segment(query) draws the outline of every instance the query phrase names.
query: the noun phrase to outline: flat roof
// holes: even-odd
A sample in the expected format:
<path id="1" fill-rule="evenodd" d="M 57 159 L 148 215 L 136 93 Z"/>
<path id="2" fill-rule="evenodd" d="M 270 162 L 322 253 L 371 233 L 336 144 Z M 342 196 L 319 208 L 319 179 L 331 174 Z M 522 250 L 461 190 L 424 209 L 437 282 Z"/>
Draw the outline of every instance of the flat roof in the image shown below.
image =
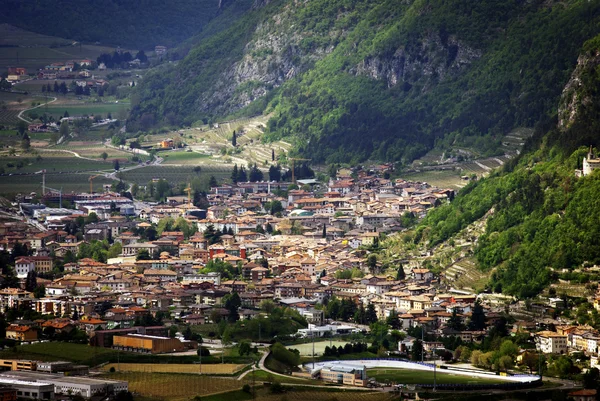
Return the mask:
<path id="1" fill-rule="evenodd" d="M 42 380 L 34 383 L 40 383 L 47 379 L 48 384 L 54 384 L 51 382 L 71 383 L 85 385 L 97 385 L 114 384 L 127 383 L 126 381 L 122 381 L 99 379 L 95 379 L 87 377 L 77 376 L 67 376 L 56 374 L 45 373 L 25 371 L 11 371 L 10 374 L 0 374 L 0 381 L 2 381 L 6 378 L 13 378 L 16 380 L 23 380 L 19 378 L 31 380 Z"/>

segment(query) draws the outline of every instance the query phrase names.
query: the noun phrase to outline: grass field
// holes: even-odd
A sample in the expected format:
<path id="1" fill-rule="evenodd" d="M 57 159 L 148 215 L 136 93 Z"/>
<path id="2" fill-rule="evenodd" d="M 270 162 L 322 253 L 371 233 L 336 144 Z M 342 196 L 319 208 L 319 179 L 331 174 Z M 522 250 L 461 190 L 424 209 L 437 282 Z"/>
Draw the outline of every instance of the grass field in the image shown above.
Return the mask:
<path id="1" fill-rule="evenodd" d="M 203 396 L 215 393 L 241 389 L 243 385 L 247 381 L 239 381 L 233 378 L 227 378 L 209 377 L 197 375 L 183 374 L 157 373 L 151 373 L 137 372 L 135 373 L 113 373 L 104 375 L 107 379 L 128 381 L 130 391 L 140 394 L 141 396 L 175 401 L 184 400 L 189 400 L 197 396 Z"/>
<path id="2" fill-rule="evenodd" d="M 175 152 L 163 152 L 159 153 L 159 156 L 164 158 L 163 165 L 174 164 L 179 164 L 186 165 L 188 164 L 193 165 L 197 165 L 201 161 L 208 159 L 211 156 L 196 152 L 177 151 Z"/>
<path id="3" fill-rule="evenodd" d="M 69 154 L 63 154 L 58 157 L 48 156 L 48 152 L 40 152 L 41 160 L 38 160 L 36 156 L 31 156 L 24 154 L 23 157 L 0 157 L 0 166 L 4 166 L 6 173 L 31 173 L 46 169 L 49 174 L 62 172 L 63 174 L 69 172 L 74 172 L 106 170 L 111 170 L 113 165 L 111 160 L 104 161 L 100 159 L 96 161 L 73 157 Z M 16 167 L 19 162 L 23 163 L 22 167 L 18 169 Z M 15 167 L 8 166 L 13 164 Z M 50 153 L 54 155 L 57 153 Z"/>
<path id="4" fill-rule="evenodd" d="M 199 175 L 194 172 L 192 166 L 187 167 L 169 166 L 151 166 L 129 171 L 123 173 L 123 180 L 141 185 L 144 185 L 154 178 L 160 179 L 161 178 L 166 180 L 173 184 L 184 182 L 188 182 Z M 218 179 L 231 176 L 231 167 L 227 166 L 211 165 L 202 165 L 200 176 L 208 176 L 213 175 Z"/>
<path id="5" fill-rule="evenodd" d="M 19 193 L 24 193 L 35 192 L 41 195 L 42 189 L 42 175 L 26 175 L 0 176 L 0 194 L 7 195 L 13 195 Z M 65 173 L 67 174 L 46 174 L 46 187 L 58 190 L 62 189 L 63 193 L 76 192 L 89 192 L 89 174 Z M 98 177 L 93 181 L 94 191 L 101 192 L 103 184 L 112 184 L 113 181 L 102 177 Z"/>
<path id="6" fill-rule="evenodd" d="M 381 383 L 386 382 L 401 384 L 434 384 L 434 372 L 414 370 L 404 369 L 387 369 L 377 368 L 367 370 L 367 376 L 376 380 Z M 436 377 L 437 384 L 488 384 L 505 383 L 505 381 L 492 378 L 483 378 L 443 373 L 438 370 Z"/>
<path id="7" fill-rule="evenodd" d="M 417 173 L 413 173 L 401 174 L 400 177 L 407 180 L 418 181 L 423 181 L 440 188 L 449 188 L 460 189 L 466 185 L 466 181 L 461 180 L 461 172 L 454 170 L 445 170 L 443 171 L 424 171 Z"/>
<path id="8" fill-rule="evenodd" d="M 130 104 L 122 102 L 116 103 L 83 103 L 79 104 L 75 103 L 57 104 L 52 103 L 46 107 L 46 106 L 26 112 L 25 113 L 28 118 L 31 117 L 31 113 L 38 115 L 45 113 L 52 116 L 56 119 L 62 117 L 67 111 L 70 117 L 76 116 L 95 115 L 100 115 L 105 118 L 109 112 L 113 117 L 117 117 L 120 112 L 125 111 L 130 107 Z"/>
<path id="9" fill-rule="evenodd" d="M 320 341 L 314 343 L 314 349 L 315 355 L 322 355 L 326 347 L 332 345 L 337 347 L 344 346 L 348 343 L 344 341 Z M 301 356 L 311 356 L 313 349 L 313 343 L 306 343 L 302 344 L 291 345 L 286 348 L 291 349 L 297 349 L 300 353 Z"/>
<path id="10" fill-rule="evenodd" d="M 89 58 L 94 59 L 102 53 L 113 52 L 114 48 L 101 46 L 89 45 L 72 45 L 73 41 L 67 39 L 43 35 L 31 32 L 11 26 L 7 24 L 0 24 L 0 44 L 5 46 L 8 45 L 19 46 L 17 47 L 0 47 L 0 67 L 13 66 L 15 65 L 27 68 L 29 73 L 33 73 L 37 69 L 42 68 L 49 63 L 77 59 Z"/>
<path id="11" fill-rule="evenodd" d="M 117 371 L 124 372 L 135 372 L 158 373 L 173 373 L 202 374 L 232 375 L 243 369 L 247 365 L 235 364 L 158 364 L 147 364 L 125 363 L 121 363 L 117 364 L 110 364 L 103 366 L 102 371 L 109 371 L 113 366 Z"/>

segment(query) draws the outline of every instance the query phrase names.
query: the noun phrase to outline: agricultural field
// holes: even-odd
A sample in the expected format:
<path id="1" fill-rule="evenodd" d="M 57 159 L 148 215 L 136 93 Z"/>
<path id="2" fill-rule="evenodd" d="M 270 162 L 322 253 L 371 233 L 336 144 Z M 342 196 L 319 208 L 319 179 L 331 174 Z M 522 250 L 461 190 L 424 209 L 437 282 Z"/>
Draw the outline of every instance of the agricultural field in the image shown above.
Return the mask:
<path id="1" fill-rule="evenodd" d="M 108 379 L 129 381 L 129 390 L 142 396 L 157 399 L 162 399 L 171 401 L 189 400 L 197 396 L 205 396 L 211 394 L 241 389 L 244 384 L 249 382 L 245 380 L 239 381 L 234 378 L 228 378 L 210 377 L 192 374 L 156 373 L 135 372 L 133 373 L 110 373 L 103 376 Z"/>
<path id="2" fill-rule="evenodd" d="M 444 271 L 445 275 L 447 279 L 452 281 L 452 286 L 456 288 L 471 291 L 477 291 L 482 290 L 489 281 L 492 272 L 483 272 L 477 268 L 476 263 L 474 259 L 465 258 L 457 262 Z"/>
<path id="3" fill-rule="evenodd" d="M 413 173 L 400 174 L 400 178 L 408 180 L 426 182 L 434 186 L 441 188 L 448 188 L 459 189 L 465 186 L 467 182 L 461 179 L 460 171 L 454 170 L 445 170 L 441 171 L 424 171 Z"/>
<path id="4" fill-rule="evenodd" d="M 162 165 L 198 165 L 200 162 L 205 161 L 211 157 L 207 155 L 197 152 L 175 151 L 171 151 L 167 152 L 161 152 L 157 155 L 164 159 Z"/>
<path id="5" fill-rule="evenodd" d="M 18 193 L 26 193 L 35 192 L 41 195 L 42 191 L 42 175 L 31 174 L 29 175 L 16 175 L 8 176 L 6 175 L 0 176 L 0 192 L 4 195 L 14 195 Z M 65 174 L 46 174 L 46 187 L 58 190 L 62 189 L 63 193 L 78 192 L 89 192 L 89 174 L 63 173 Z M 104 184 L 112 184 L 114 181 L 101 177 L 97 177 L 93 182 L 94 192 L 102 192 Z"/>
<path id="6" fill-rule="evenodd" d="M 243 369 L 246 365 L 240 364 L 157 364 L 125 363 L 113 364 L 104 365 L 101 370 L 108 372 L 112 368 L 120 372 L 135 372 L 158 373 L 175 373 L 198 374 L 231 375 L 236 373 Z"/>
<path id="7" fill-rule="evenodd" d="M 348 343 L 345 341 L 320 341 L 314 343 L 314 349 L 315 355 L 319 356 L 323 354 L 325 347 L 332 346 L 332 345 L 337 347 L 344 346 Z M 290 349 L 297 349 L 300 353 L 301 356 L 312 356 L 313 346 L 313 342 L 301 344 L 291 345 L 286 348 Z"/>
<path id="8" fill-rule="evenodd" d="M 14 126 L 20 121 L 17 116 L 18 116 L 19 112 L 27 108 L 32 107 L 31 103 L 43 102 L 44 98 L 37 97 L 16 93 L 0 91 L 0 125 L 5 125 Z"/>
<path id="9" fill-rule="evenodd" d="M 8 66 L 17 66 L 27 68 L 29 73 L 41 68 L 48 64 L 55 62 L 86 58 L 95 59 L 102 53 L 110 52 L 114 51 L 114 48 L 101 46 L 76 44 L 71 40 L 38 34 L 5 24 L 0 24 L 0 58 L 1 62 L 0 66 L 3 70 Z M 15 47 L 5 47 L 7 46 L 17 46 Z"/>
<path id="10" fill-rule="evenodd" d="M 113 118 L 117 118 L 121 114 L 126 113 L 130 106 L 128 102 L 119 101 L 119 103 L 114 102 L 108 103 L 98 103 L 84 102 L 75 103 L 77 102 L 54 103 L 32 110 L 25 112 L 26 117 L 32 118 L 32 114 L 35 115 L 46 114 L 58 119 L 64 116 L 66 111 L 70 117 L 83 116 L 99 115 L 104 118 L 110 113 Z"/>
<path id="11" fill-rule="evenodd" d="M 223 165 L 202 165 L 200 174 L 195 173 L 192 166 L 187 167 L 165 166 L 150 166 L 129 171 L 122 172 L 122 179 L 127 182 L 136 183 L 143 186 L 153 179 L 165 179 L 173 185 L 180 183 L 187 183 L 197 177 L 208 177 L 212 175 L 219 179 L 225 178 L 231 176 L 231 167 Z"/>
<path id="12" fill-rule="evenodd" d="M 17 358 L 50 361 L 66 360 L 82 364 L 90 364 L 95 365 L 96 360 L 101 361 L 117 353 L 111 349 L 96 347 L 91 347 L 87 345 L 69 343 L 55 342 L 51 343 L 36 343 L 28 345 L 17 346 L 14 352 L 9 349 L 0 351 L 0 358 Z"/>
<path id="13" fill-rule="evenodd" d="M 381 383 L 412 384 L 434 384 L 434 372 L 405 369 L 376 368 L 367 370 L 367 376 L 376 380 Z M 439 369 L 435 379 L 437 384 L 491 384 L 506 383 L 506 382 L 492 377 L 488 378 L 472 377 L 447 373 L 442 373 Z"/>
<path id="14" fill-rule="evenodd" d="M 47 179 L 50 175 L 63 173 L 91 171 L 92 172 L 103 170 L 112 170 L 113 165 L 111 160 L 104 161 L 98 156 L 99 160 L 91 160 L 74 157 L 67 153 L 57 156 L 55 152 L 39 152 L 39 156 L 24 154 L 19 157 L 14 157 L 8 156 L 0 157 L 0 167 L 4 168 L 6 173 L 34 173 L 44 169 L 47 171 Z"/>

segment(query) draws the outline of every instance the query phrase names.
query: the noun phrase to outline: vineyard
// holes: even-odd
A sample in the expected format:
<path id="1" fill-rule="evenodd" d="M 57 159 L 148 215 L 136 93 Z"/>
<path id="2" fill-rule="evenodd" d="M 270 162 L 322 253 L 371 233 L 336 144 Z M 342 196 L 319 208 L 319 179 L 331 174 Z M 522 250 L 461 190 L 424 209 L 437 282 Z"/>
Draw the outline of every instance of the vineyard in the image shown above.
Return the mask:
<path id="1" fill-rule="evenodd" d="M 206 374 L 229 375 L 234 374 L 243 369 L 247 365 L 235 364 L 154 364 L 132 363 L 126 363 L 114 364 L 114 363 L 103 366 L 102 371 L 108 371 L 112 368 L 120 372 L 135 372 L 158 373 L 175 373 L 198 374 Z"/>
<path id="2" fill-rule="evenodd" d="M 33 192 L 42 193 L 42 175 L 32 175 L 14 175 L 10 176 L 6 175 L 0 176 L 0 193 L 5 195 L 9 194 L 26 193 Z M 46 174 L 46 188 L 53 188 L 58 190 L 62 189 L 63 193 L 76 192 L 89 192 L 89 174 L 64 173 L 62 174 Z M 111 184 L 114 182 L 103 177 L 99 177 L 94 180 L 94 188 L 99 191 L 103 184 Z"/>
<path id="3" fill-rule="evenodd" d="M 231 173 L 231 166 L 207 165 L 202 165 L 200 174 L 195 173 L 192 166 L 187 167 L 171 166 L 150 166 L 129 171 L 123 172 L 122 177 L 124 181 L 135 183 L 139 185 L 144 185 L 153 179 L 165 179 L 173 185 L 182 182 L 188 182 L 192 179 L 201 175 L 206 176 L 214 175 L 217 179 L 229 177 Z"/>
<path id="4" fill-rule="evenodd" d="M 203 396 L 215 393 L 241 389 L 244 384 L 249 382 L 245 380 L 239 381 L 234 378 L 228 378 L 210 377 L 191 374 L 156 373 L 134 372 L 136 373 L 111 373 L 103 376 L 112 380 L 124 380 L 129 382 L 129 390 L 144 397 L 160 398 L 171 401 L 188 400 L 197 396 Z"/>

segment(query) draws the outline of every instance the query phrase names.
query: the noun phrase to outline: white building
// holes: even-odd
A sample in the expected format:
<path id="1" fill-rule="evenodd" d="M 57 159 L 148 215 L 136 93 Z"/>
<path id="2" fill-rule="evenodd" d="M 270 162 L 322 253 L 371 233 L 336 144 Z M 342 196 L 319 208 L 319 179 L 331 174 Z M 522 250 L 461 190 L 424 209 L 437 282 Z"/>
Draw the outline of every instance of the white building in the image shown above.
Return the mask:
<path id="1" fill-rule="evenodd" d="M 15 263 L 15 267 L 16 273 L 18 278 L 22 279 L 26 278 L 29 272 L 31 272 L 35 271 L 35 264 L 32 260 L 25 258 L 19 258 Z"/>
<path id="2" fill-rule="evenodd" d="M 563 354 L 567 352 L 567 335 L 561 335 L 555 332 L 547 331 L 537 332 L 535 340 L 536 342 L 536 349 L 542 353 L 555 354 Z"/>

